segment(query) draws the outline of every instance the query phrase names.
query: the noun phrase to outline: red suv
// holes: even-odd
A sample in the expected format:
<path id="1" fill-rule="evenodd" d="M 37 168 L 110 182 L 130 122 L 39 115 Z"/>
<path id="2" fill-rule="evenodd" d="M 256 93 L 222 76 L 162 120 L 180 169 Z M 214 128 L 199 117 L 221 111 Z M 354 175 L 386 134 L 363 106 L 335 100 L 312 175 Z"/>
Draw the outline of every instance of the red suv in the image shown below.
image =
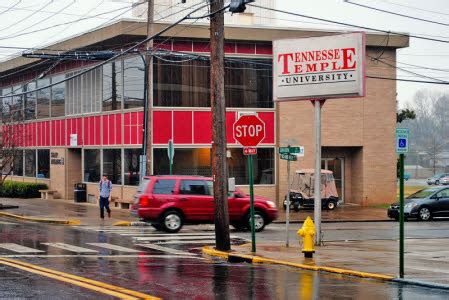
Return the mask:
<path id="1" fill-rule="evenodd" d="M 182 227 L 184 223 L 191 223 L 195 224 L 204 223 L 214 223 L 214 210 L 213 185 L 212 178 L 196 176 L 182 176 L 174 175 L 172 176 L 145 176 L 137 191 L 134 202 L 131 209 L 133 215 L 151 223 L 156 229 L 166 231 L 171 233 L 178 232 Z M 242 192 L 238 190 L 228 196 L 228 207 L 230 220 L 230 224 L 237 229 L 243 230 L 249 228 L 249 221 L 250 197 Z M 254 202 L 255 210 L 255 227 L 256 231 L 262 231 L 266 225 L 270 223 L 277 218 L 278 211 L 274 202 L 266 198 L 255 196 Z"/>

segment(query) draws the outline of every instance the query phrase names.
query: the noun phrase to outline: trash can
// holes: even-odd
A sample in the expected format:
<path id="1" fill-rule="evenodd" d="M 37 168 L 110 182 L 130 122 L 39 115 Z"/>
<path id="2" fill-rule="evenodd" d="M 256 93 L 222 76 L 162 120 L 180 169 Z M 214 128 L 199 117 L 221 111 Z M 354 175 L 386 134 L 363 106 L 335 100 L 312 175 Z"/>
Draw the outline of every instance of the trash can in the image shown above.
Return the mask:
<path id="1" fill-rule="evenodd" d="M 86 184 L 82 183 L 78 183 L 74 185 L 74 201 L 78 203 L 81 202 L 85 202 L 87 201 L 87 197 Z"/>

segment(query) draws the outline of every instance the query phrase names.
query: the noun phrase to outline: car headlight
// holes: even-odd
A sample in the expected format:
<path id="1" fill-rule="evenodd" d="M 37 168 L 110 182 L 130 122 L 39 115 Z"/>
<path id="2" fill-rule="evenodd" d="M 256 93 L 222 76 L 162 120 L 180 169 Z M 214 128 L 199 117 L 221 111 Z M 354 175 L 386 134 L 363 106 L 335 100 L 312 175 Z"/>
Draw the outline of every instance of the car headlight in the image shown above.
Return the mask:
<path id="1" fill-rule="evenodd" d="M 419 204 L 415 203 L 409 203 L 405 205 L 404 208 L 411 209 L 417 206 Z"/>
<path id="2" fill-rule="evenodd" d="M 272 208 L 276 208 L 276 204 L 272 201 L 266 201 L 267 205 L 271 207 Z M 284 203 L 286 203 L 285 201 Z"/>

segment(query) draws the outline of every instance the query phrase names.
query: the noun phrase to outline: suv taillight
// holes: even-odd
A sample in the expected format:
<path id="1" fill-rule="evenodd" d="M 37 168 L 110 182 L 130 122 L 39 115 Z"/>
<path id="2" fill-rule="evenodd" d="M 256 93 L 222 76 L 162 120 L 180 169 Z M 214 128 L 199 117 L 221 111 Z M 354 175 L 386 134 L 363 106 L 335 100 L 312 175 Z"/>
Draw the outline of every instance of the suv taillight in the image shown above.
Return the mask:
<path id="1" fill-rule="evenodd" d="M 149 197 L 145 196 L 141 196 L 139 199 L 139 203 L 141 207 L 144 207 L 149 206 L 150 202 L 150 201 Z"/>

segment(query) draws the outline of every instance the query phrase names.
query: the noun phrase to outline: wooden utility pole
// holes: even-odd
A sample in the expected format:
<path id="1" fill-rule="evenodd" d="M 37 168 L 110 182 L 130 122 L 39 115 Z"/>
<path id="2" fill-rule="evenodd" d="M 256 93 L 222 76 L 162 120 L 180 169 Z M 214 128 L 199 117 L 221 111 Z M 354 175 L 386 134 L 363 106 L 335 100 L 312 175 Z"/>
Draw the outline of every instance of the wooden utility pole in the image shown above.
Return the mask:
<path id="1" fill-rule="evenodd" d="M 226 114 L 224 92 L 224 14 L 221 10 L 224 6 L 224 0 L 216 0 L 210 2 L 210 12 L 221 11 L 211 16 L 210 21 L 210 40 L 211 50 L 210 54 L 211 70 L 210 80 L 212 120 L 213 124 L 212 131 L 212 173 L 214 182 L 213 187 L 214 191 L 215 209 L 215 224 L 216 246 L 218 250 L 226 251 L 230 249 L 229 219 L 228 210 L 228 198 L 227 200 L 228 186 L 226 160 Z"/>
<path id="2" fill-rule="evenodd" d="M 153 50 L 153 39 L 148 41 L 146 46 L 147 50 L 145 54 L 146 67 L 147 71 L 147 77 L 146 75 L 147 82 L 145 83 L 147 86 L 146 91 L 147 95 L 144 95 L 146 100 L 145 106 L 146 110 L 145 120 L 146 124 L 144 124 L 145 132 L 144 131 L 145 143 L 145 147 L 146 153 L 143 154 L 146 155 L 146 170 L 145 175 L 152 175 L 152 116 L 153 94 L 153 54 L 148 52 Z M 154 0 L 148 0 L 147 17 L 147 37 L 153 36 L 154 32 L 153 24 L 154 14 Z"/>

